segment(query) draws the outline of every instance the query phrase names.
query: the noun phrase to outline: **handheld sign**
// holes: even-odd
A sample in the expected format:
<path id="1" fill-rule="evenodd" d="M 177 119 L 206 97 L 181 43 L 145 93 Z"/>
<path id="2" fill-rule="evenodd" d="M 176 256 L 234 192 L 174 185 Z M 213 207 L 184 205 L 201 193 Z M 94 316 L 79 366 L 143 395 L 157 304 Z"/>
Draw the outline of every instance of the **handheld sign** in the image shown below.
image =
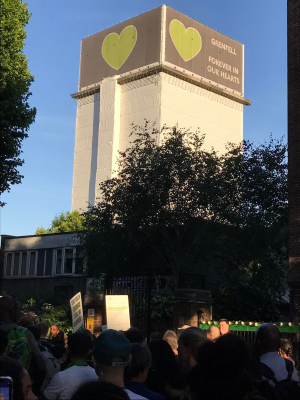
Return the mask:
<path id="1" fill-rule="evenodd" d="M 129 304 L 128 295 L 106 295 L 105 297 L 106 305 L 107 329 L 112 329 L 125 331 L 130 328 L 130 323 Z"/>
<path id="2" fill-rule="evenodd" d="M 80 329 L 82 327 L 84 327 L 84 322 L 82 306 L 81 293 L 82 292 L 79 292 L 70 300 L 70 304 L 72 316 L 72 321 L 73 331 L 74 333 Z"/>

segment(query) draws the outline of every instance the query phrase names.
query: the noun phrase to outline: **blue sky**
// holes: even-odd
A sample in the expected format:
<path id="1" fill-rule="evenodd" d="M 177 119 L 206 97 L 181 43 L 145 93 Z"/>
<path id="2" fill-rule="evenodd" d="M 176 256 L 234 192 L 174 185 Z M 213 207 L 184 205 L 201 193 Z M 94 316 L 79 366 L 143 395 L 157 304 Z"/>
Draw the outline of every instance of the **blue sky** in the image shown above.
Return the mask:
<path id="1" fill-rule="evenodd" d="M 25 163 L 21 170 L 24 177 L 22 184 L 12 187 L 10 193 L 5 193 L 1 199 L 8 203 L 1 211 L 1 234 L 22 235 L 33 235 L 38 226 L 48 227 L 56 213 L 69 211 L 71 206 L 74 142 L 75 136 L 76 102 L 69 95 L 77 91 L 79 70 L 80 46 L 80 39 L 161 5 L 161 1 L 133 0 L 120 1 L 88 0 L 27 0 L 32 17 L 27 28 L 28 35 L 24 51 L 29 61 L 29 66 L 36 79 L 31 88 L 33 93 L 29 103 L 37 108 L 36 122 L 31 127 L 28 138 L 23 145 L 23 156 Z M 287 137 L 287 50 L 286 27 L 286 0 L 170 0 L 167 5 L 232 38 L 243 43 L 245 47 L 245 97 L 253 101 L 252 106 L 244 108 L 244 137 L 257 143 L 268 139 L 271 132 L 275 138 Z"/>

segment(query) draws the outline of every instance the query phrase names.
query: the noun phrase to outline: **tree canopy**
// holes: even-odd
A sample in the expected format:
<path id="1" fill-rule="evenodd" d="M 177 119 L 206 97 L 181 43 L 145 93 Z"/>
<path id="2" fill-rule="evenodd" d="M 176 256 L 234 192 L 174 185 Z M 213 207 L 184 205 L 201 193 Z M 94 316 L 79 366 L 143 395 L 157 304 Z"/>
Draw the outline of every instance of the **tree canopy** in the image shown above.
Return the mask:
<path id="1" fill-rule="evenodd" d="M 30 125 L 35 121 L 36 109 L 30 107 L 28 100 L 31 94 L 29 90 L 30 86 L 33 81 L 33 77 L 29 71 L 26 57 L 23 52 L 25 41 L 27 34 L 24 28 L 28 23 L 30 16 L 27 5 L 20 0 L 0 0 L 0 29 L 1 33 L 0 60 L 0 172 L 0 195 L 5 191 L 9 191 L 12 185 L 21 183 L 22 176 L 18 169 L 25 162 L 20 158 L 22 141 L 28 137 L 28 132 Z M 0 206 L 5 205 L 1 201 Z"/>
<path id="2" fill-rule="evenodd" d="M 225 309 L 227 317 L 240 318 L 272 319 L 278 315 L 280 302 L 286 290 L 287 252 L 286 244 L 280 236 L 280 231 L 287 223 L 287 178 L 286 145 L 271 138 L 270 142 L 257 146 L 247 141 L 238 145 L 228 144 L 226 154 L 220 155 L 213 150 L 208 151 L 203 148 L 204 137 L 198 132 L 191 132 L 177 127 L 164 129 L 160 132 L 146 123 L 145 127 L 133 127 L 133 145 L 119 155 L 117 176 L 100 184 L 101 201 L 86 212 L 82 242 L 88 262 L 88 273 L 95 277 L 104 272 L 114 273 L 149 272 L 165 275 L 173 275 L 177 285 L 180 272 L 191 272 L 206 275 L 206 288 L 212 290 L 215 299 L 214 310 L 221 316 Z"/>
<path id="3" fill-rule="evenodd" d="M 61 213 L 55 216 L 51 223 L 51 227 L 46 229 L 42 227 L 37 228 L 35 235 L 39 235 L 51 233 L 59 233 L 68 232 L 79 231 L 83 229 L 83 225 L 84 217 L 76 210 L 72 212 Z"/>

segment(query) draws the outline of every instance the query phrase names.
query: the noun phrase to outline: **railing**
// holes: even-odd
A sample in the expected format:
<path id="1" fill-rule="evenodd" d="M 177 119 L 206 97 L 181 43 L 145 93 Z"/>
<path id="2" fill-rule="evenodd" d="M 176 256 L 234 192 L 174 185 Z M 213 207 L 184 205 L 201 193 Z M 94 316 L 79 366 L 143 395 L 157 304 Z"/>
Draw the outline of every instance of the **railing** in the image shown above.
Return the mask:
<path id="1" fill-rule="evenodd" d="M 280 337 L 289 339 L 293 344 L 293 357 L 299 370 L 300 362 L 300 341 L 299 343 L 300 335 L 300 325 L 293 324 L 275 323 L 277 326 L 282 336 Z M 241 337 L 252 347 L 254 346 L 255 334 L 258 328 L 261 323 L 254 323 L 254 322 L 250 325 L 234 324 L 230 324 L 229 331 L 236 334 Z M 198 325 L 206 332 L 212 325 L 217 326 L 219 325 L 216 323 L 206 323 Z"/>

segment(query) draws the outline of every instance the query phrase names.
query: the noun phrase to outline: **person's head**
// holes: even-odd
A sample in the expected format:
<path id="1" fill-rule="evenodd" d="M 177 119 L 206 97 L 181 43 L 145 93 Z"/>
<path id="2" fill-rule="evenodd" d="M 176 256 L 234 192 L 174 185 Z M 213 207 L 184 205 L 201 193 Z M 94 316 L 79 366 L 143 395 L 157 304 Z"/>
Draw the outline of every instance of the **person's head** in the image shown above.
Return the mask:
<path id="1" fill-rule="evenodd" d="M 219 322 L 219 329 L 220 335 L 223 335 L 229 333 L 229 321 L 226 319 L 221 319 Z"/>
<path id="2" fill-rule="evenodd" d="M 26 328 L 29 330 L 30 330 L 34 337 L 37 343 L 38 342 L 40 341 L 40 330 L 35 326 L 31 325 Z"/>
<path id="3" fill-rule="evenodd" d="M 143 341 L 143 337 L 140 331 L 136 328 L 129 328 L 124 334 L 131 344 L 135 343 L 142 344 L 144 340 Z"/>
<path id="4" fill-rule="evenodd" d="M 175 332 L 173 331 L 169 330 L 164 334 L 163 339 L 164 340 L 170 345 L 173 351 L 176 350 L 177 350 L 178 344 L 177 340 L 177 336 Z"/>
<path id="5" fill-rule="evenodd" d="M 184 385 L 185 379 L 181 372 L 175 355 L 169 344 L 164 340 L 154 340 L 149 343 L 149 349 L 151 353 L 152 359 L 152 366 L 157 372 L 160 377 L 160 379 L 167 383 L 174 388 L 182 389 Z"/>
<path id="6" fill-rule="evenodd" d="M 40 337 L 46 339 L 48 334 L 49 328 L 48 324 L 44 322 L 41 322 L 36 325 L 36 327 L 39 329 L 40 333 Z"/>
<path id="7" fill-rule="evenodd" d="M 4 329 L 0 328 L 0 357 L 3 356 L 7 355 L 8 350 L 9 346 L 8 334 L 7 333 Z"/>
<path id="8" fill-rule="evenodd" d="M 52 348 L 52 353 L 54 357 L 62 363 L 66 361 L 67 357 L 67 353 L 66 349 L 63 344 L 55 344 Z"/>
<path id="9" fill-rule="evenodd" d="M 262 355 L 266 353 L 273 352 L 278 352 L 281 343 L 280 340 L 280 333 L 278 327 L 270 323 L 265 323 L 267 324 L 263 324 L 257 329 L 255 339 L 255 348 L 259 355 Z"/>
<path id="10" fill-rule="evenodd" d="M 158 331 L 153 331 L 155 332 L 151 332 L 151 341 L 154 340 L 162 340 L 163 338 L 163 337 L 162 333 Z"/>
<path id="11" fill-rule="evenodd" d="M 285 338 L 283 338 L 282 337 L 280 346 L 279 351 L 280 356 L 287 359 L 292 357 L 293 349 L 293 347 L 291 341 Z"/>
<path id="12" fill-rule="evenodd" d="M 27 327 L 26 328 L 33 325 L 33 320 L 31 315 L 25 315 L 18 321 L 18 325 L 19 325 L 23 327 Z"/>
<path id="13" fill-rule="evenodd" d="M 92 342 L 94 340 L 92 332 L 88 329 L 85 329 L 81 331 L 86 334 L 90 337 L 90 338 Z"/>
<path id="14" fill-rule="evenodd" d="M 18 304 L 14 296 L 5 295 L 5 296 L 0 297 L 0 320 L 12 320 L 10 321 L 16 322 L 17 320 L 19 308 Z"/>
<path id="15" fill-rule="evenodd" d="M 123 333 L 112 329 L 110 329 L 101 333 L 94 342 L 93 358 L 93 362 L 96 372 L 99 377 L 103 377 L 104 381 L 108 381 L 111 383 L 115 383 L 114 379 L 118 379 L 118 382 L 123 383 L 124 368 L 130 363 L 131 357 L 131 346 L 129 341 Z"/>
<path id="16" fill-rule="evenodd" d="M 243 399 L 246 394 L 251 392 L 253 388 L 253 382 L 248 372 L 251 362 L 250 348 L 244 340 L 238 336 L 229 333 L 219 338 L 216 342 L 208 341 L 199 349 L 198 356 L 198 363 L 192 370 L 188 376 L 187 382 L 188 386 L 189 399 L 192 400 L 199 398 L 206 400 L 223 399 L 225 392 L 228 399 Z"/>
<path id="17" fill-rule="evenodd" d="M 31 389 L 31 381 L 29 376 L 27 372 L 18 361 L 12 359 L 8 357 L 0 357 L 0 376 L 8 376 L 12 378 L 13 382 L 13 389 L 14 399 L 19 400 L 32 400 L 36 399 L 36 398 Z"/>
<path id="18" fill-rule="evenodd" d="M 92 381 L 94 382 L 89 382 L 81 386 L 73 395 L 72 400 L 100 400 L 98 399 L 105 400 L 129 400 L 129 397 L 125 391 L 121 388 L 115 385 L 110 383 L 97 381 Z"/>
<path id="19" fill-rule="evenodd" d="M 58 334 L 60 332 L 60 328 L 59 325 L 55 324 L 52 324 L 50 328 L 50 334 L 52 338 L 55 338 Z"/>
<path id="20" fill-rule="evenodd" d="M 71 360 L 78 359 L 85 360 L 90 350 L 91 346 L 91 338 L 86 334 L 82 332 L 77 332 L 72 334 L 71 334 L 68 339 L 68 349 L 69 355 Z"/>
<path id="21" fill-rule="evenodd" d="M 151 354 L 148 348 L 139 344 L 133 343 L 135 344 L 131 344 L 131 357 L 132 355 L 131 361 L 128 367 L 127 374 L 127 378 L 131 381 L 144 382 L 147 378 L 150 366 L 151 366 Z"/>
<path id="22" fill-rule="evenodd" d="M 207 332 L 207 338 L 212 341 L 216 341 L 219 337 L 220 335 L 220 331 L 218 327 L 214 326 L 210 326 L 210 327 Z"/>
<path id="23" fill-rule="evenodd" d="M 202 345 L 207 341 L 204 331 L 199 328 L 192 327 L 181 331 L 178 341 L 178 357 L 180 361 L 186 363 L 189 368 L 192 368 L 197 362 L 197 354 L 200 347 Z"/>

